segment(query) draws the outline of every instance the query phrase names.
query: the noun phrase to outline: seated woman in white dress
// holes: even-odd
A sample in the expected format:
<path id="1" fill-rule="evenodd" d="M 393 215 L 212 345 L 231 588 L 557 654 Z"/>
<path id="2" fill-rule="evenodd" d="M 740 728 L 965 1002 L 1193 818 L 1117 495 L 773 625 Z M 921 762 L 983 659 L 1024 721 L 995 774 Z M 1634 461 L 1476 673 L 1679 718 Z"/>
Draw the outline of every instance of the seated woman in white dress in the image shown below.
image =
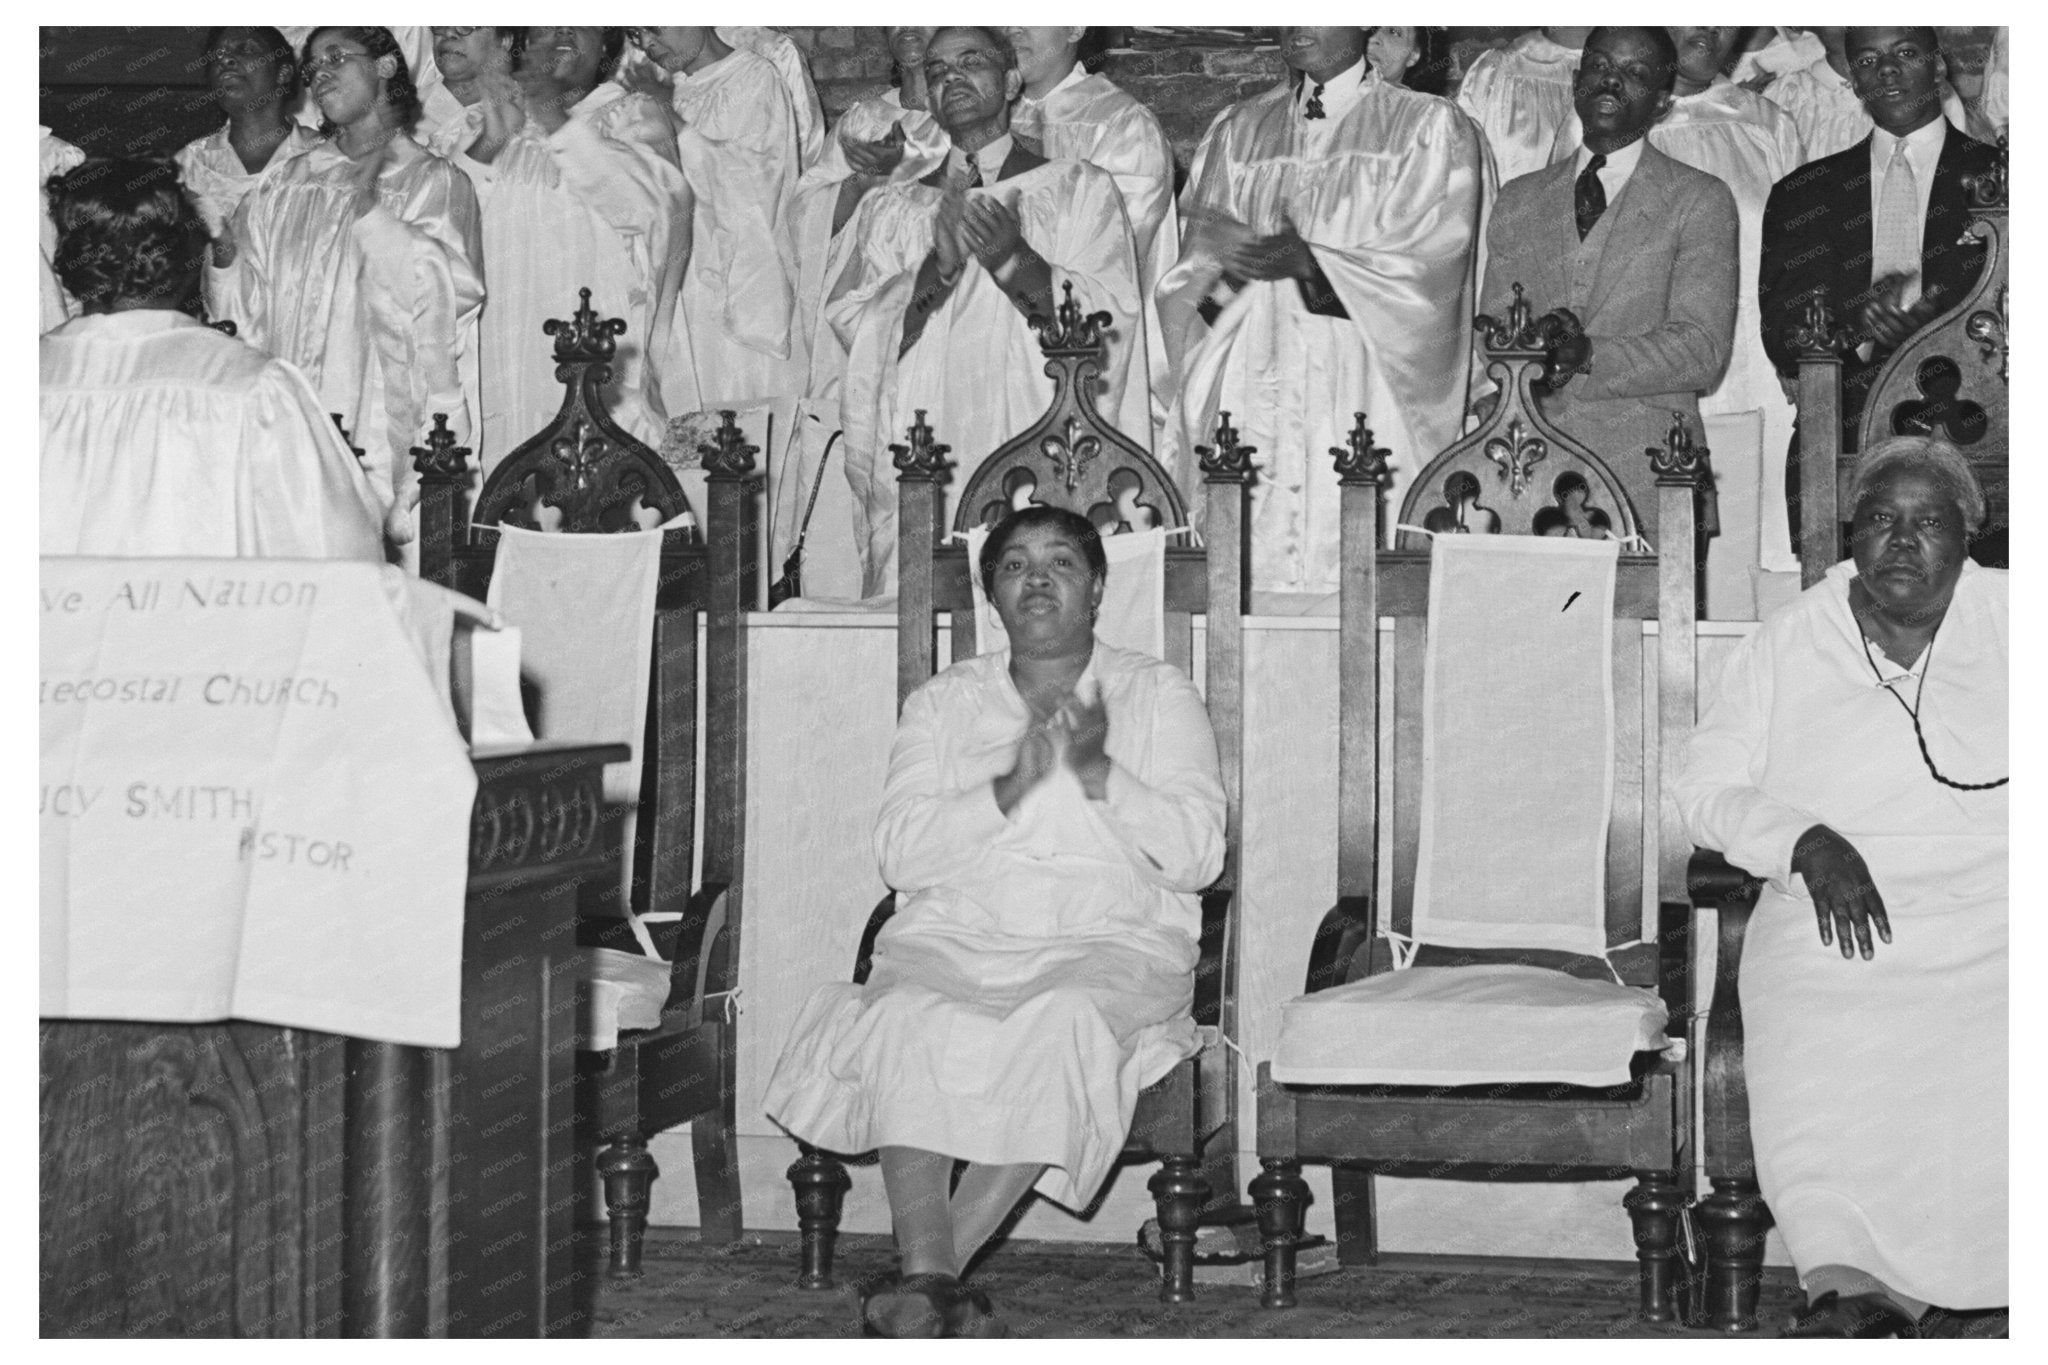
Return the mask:
<path id="1" fill-rule="evenodd" d="M 196 320 L 200 275 L 209 240 L 200 216 L 166 163 L 94 159 L 51 183 L 58 274 L 82 313 L 40 339 L 40 551 L 44 555 L 239 556 L 385 560 L 378 502 L 365 475 L 298 369 Z"/>
<path id="2" fill-rule="evenodd" d="M 1930 1304 L 1961 1311 L 2008 1303 L 2007 1232 L 2007 574 L 1968 562 L 1964 544 L 1985 518 L 1985 499 L 1967 461 L 1941 441 L 1908 436 L 1879 442 L 1862 456 L 1852 486 L 1853 556 L 1760 626 L 1709 693 L 1676 794 L 1690 836 L 1766 881 L 1746 942 L 1739 978 L 1757 1178 L 1808 1296 L 1791 1336 L 1912 1336 Z"/>
<path id="3" fill-rule="evenodd" d="M 1195 687 L 1173 666 L 1101 643 L 1092 633 L 1107 574 L 1101 540 L 1085 517 L 1037 506 L 1010 517 L 988 536 L 978 567 L 1011 646 L 952 666 L 909 697 L 899 724 L 875 840 L 884 878 L 900 895 L 898 911 L 877 936 L 868 983 L 821 986 L 806 1004 L 766 1090 L 765 1111 L 798 1139 L 838 1153 L 879 1149 L 902 1270 L 863 1297 L 867 1329 L 883 1336 L 990 1335 L 997 1331 L 986 1296 L 959 1284 L 961 1270 L 1030 1188 L 1074 1210 L 1088 1205 L 1125 1142 L 1138 1092 L 1197 1049 L 1191 1006 L 1200 914 L 1196 894 L 1222 870 L 1225 809 L 1213 736 Z M 954 1160 L 969 1163 L 949 1198 Z"/>

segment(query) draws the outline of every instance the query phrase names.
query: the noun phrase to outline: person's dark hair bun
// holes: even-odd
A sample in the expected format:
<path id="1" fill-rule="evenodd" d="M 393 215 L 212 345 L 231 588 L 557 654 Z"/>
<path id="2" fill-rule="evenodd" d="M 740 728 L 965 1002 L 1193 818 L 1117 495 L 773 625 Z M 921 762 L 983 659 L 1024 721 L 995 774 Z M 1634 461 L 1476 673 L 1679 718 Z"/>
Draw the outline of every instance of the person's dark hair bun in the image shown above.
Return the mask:
<path id="1" fill-rule="evenodd" d="M 174 165 L 164 161 L 120 158 L 91 158 L 49 182 L 50 212 L 58 234 L 54 268 L 63 285 L 85 310 L 96 311 L 122 301 L 160 300 L 169 307 L 181 307 L 196 284 L 208 245 L 203 221 L 180 185 Z"/>

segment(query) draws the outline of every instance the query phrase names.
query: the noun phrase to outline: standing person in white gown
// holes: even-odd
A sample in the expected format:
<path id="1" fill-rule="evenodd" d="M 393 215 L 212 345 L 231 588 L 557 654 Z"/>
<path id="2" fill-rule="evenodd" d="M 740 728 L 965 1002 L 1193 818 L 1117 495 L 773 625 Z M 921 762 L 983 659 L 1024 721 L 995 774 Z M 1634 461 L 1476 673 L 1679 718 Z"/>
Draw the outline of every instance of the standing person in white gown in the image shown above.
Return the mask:
<path id="1" fill-rule="evenodd" d="M 1081 161 L 1047 160 L 1009 130 L 1009 110 L 1021 85 L 1012 48 L 1002 33 L 980 27 L 940 29 L 927 50 L 926 76 L 937 115 L 953 144 L 945 162 L 921 181 L 878 188 L 863 199 L 851 225 L 856 252 L 826 301 L 827 316 L 849 356 L 842 396 L 847 475 L 856 501 L 856 541 L 863 557 L 863 596 L 876 598 L 896 591 L 896 489 L 888 445 L 901 441 L 922 409 L 934 433 L 960 457 L 946 492 L 950 505 L 984 458 L 1043 414 L 1054 393 L 1030 315 L 1052 320 L 1067 282 L 1084 311 L 1110 313 L 1109 352 L 1097 405 L 1105 416 L 1136 410 L 1144 430 L 1140 302 L 1132 238 L 1116 183 L 1108 173 Z"/>
<path id="2" fill-rule="evenodd" d="M 450 27 L 432 27 L 432 60 L 442 80 L 441 91 L 450 104 L 428 133 L 424 118 L 419 140 L 437 154 L 451 159 L 478 134 L 474 122 L 463 115 L 481 102 L 487 84 L 511 75 L 513 67 L 513 45 L 523 31 L 513 27 Z"/>
<path id="3" fill-rule="evenodd" d="M 54 264 L 82 314 L 43 336 L 40 343 L 39 536 L 43 555 L 179 556 L 354 559 L 382 563 L 381 508 L 361 469 L 295 367 L 197 321 L 199 278 L 208 245 L 206 228 L 169 167 L 148 161 L 88 161 L 52 185 L 58 235 Z"/>
<path id="4" fill-rule="evenodd" d="M 318 134 L 289 116 L 301 93 L 297 56 L 279 31 L 271 27 L 221 28 L 210 39 L 204 56 L 208 85 L 227 122 L 215 132 L 185 145 L 175 156 L 181 181 L 194 199 L 213 242 L 202 291 L 210 318 L 222 318 L 235 293 L 232 277 L 237 249 L 229 226 L 241 202 L 260 180 L 318 143 Z"/>
<path id="5" fill-rule="evenodd" d="M 1012 132 L 1037 142 L 1046 158 L 1082 160 L 1109 172 L 1116 181 L 1132 231 L 1144 301 L 1146 388 L 1150 401 L 1143 425 L 1134 425 L 1140 413 L 1128 394 L 1124 413 L 1113 418 L 1124 433 L 1152 449 L 1171 473 L 1184 461 L 1169 421 L 1172 398 L 1171 367 L 1166 354 L 1152 291 L 1179 258 L 1179 229 L 1174 197 L 1174 160 L 1171 146 L 1155 113 L 1102 75 L 1088 73 L 1078 58 L 1086 27 L 1012 27 L 1005 30 L 1018 54 L 1023 88 L 1011 114 Z"/>
<path id="6" fill-rule="evenodd" d="M 1417 470 L 1457 436 L 1463 416 L 1471 345 L 1472 268 L 1483 177 L 1483 151 L 1471 121 L 1449 102 L 1387 83 L 1366 63 L 1364 33 L 1358 28 L 1287 28 L 1280 32 L 1291 79 L 1219 113 L 1196 152 L 1181 206 L 1186 229 L 1181 260 L 1158 288 L 1160 316 L 1178 387 L 1178 418 L 1187 448 L 1210 441 L 1218 411 L 1228 411 L 1261 472 L 1252 495 L 1251 586 L 1267 610 L 1294 611 L 1337 590 L 1339 486 L 1326 451 L 1342 444 L 1360 409 L 1391 456 L 1395 476 L 1387 498 L 1395 508 Z"/>
<path id="7" fill-rule="evenodd" d="M 2008 575 L 1969 563 L 1964 542 L 1985 518 L 1985 499 L 1969 464 L 1947 443 L 1907 436 L 1882 441 L 1861 455 L 1851 488 L 1853 557 L 1768 619 L 1732 656 L 1706 701 L 1674 794 L 1689 836 L 1765 882 L 1744 945 L 1740 982 L 1750 1120 L 1758 1182 L 1808 1297 L 1791 1336 L 1909 1336 L 1929 1305 L 1965 1311 L 2008 1304 Z"/>
<path id="8" fill-rule="evenodd" d="M 1004 520 L 984 542 L 978 570 L 1008 634 L 1009 649 L 957 663 L 908 698 L 897 733 L 875 839 L 882 873 L 901 900 L 876 939 L 867 983 L 821 985 L 806 1004 L 764 1093 L 767 1114 L 800 1139 L 835 1152 L 879 1150 L 903 1272 L 868 1293 L 862 1306 L 869 1329 L 884 1336 L 992 1335 L 987 1296 L 959 1284 L 963 1268 L 1030 1188 L 1073 1210 L 1087 1206 L 1124 1144 L 1139 1092 L 1198 1047 L 1190 1009 L 1201 919 L 1197 894 L 1222 869 L 1225 807 L 1212 731 L 1194 685 L 1173 666 L 1101 643 L 1093 634 L 1107 571 L 1100 536 L 1083 516 L 1036 506 Z M 954 1159 L 971 1163 L 948 1198 Z"/>
<path id="9" fill-rule="evenodd" d="M 394 538 L 410 540 L 409 510 L 417 500 L 417 481 L 408 452 L 431 430 L 433 413 L 446 413 L 459 444 L 472 438 L 476 323 L 483 297 L 478 209 L 470 182 L 453 164 L 428 152 L 407 134 L 420 112 L 405 59 L 383 28 L 322 28 L 308 39 L 309 84 L 330 129 L 324 141 L 279 169 L 245 199 L 234 226 L 240 261 L 234 315 L 245 339 L 298 366 L 366 454 L 371 481 L 389 514 Z"/>
<path id="10" fill-rule="evenodd" d="M 1712 616 L 1722 619 L 1756 619 L 1752 568 L 1797 569 L 1785 550 L 1789 537 L 1780 490 L 1795 412 L 1763 347 L 1757 288 L 1763 217 L 1772 187 L 1807 160 L 1794 122 L 1769 100 L 1733 82 L 1721 72 L 1743 32 L 1739 27 L 1668 27 L 1679 56 L 1671 110 L 1649 129 L 1647 142 L 1669 157 L 1717 177 L 1732 192 L 1737 213 L 1740 281 L 1733 352 L 1718 386 L 1700 397 L 1699 409 L 1712 455 L 1721 530 L 1710 551 L 1708 600 Z M 1584 133 L 1576 112 L 1560 130 L 1553 160 L 1576 157 Z"/>
<path id="11" fill-rule="evenodd" d="M 1523 33 L 1507 47 L 1479 53 L 1459 85 L 1456 101 L 1479 126 L 1493 166 L 1495 183 L 1500 184 L 1548 165 L 1557 130 L 1572 113 L 1573 76 L 1590 27 L 1547 27 Z"/>
<path id="12" fill-rule="evenodd" d="M 627 433 L 658 449 L 667 428 L 656 357 L 667 342 L 689 224 L 689 192 L 675 157 L 674 128 L 667 110 L 643 93 L 629 93 L 607 79 L 625 44 L 623 28 L 529 28 L 518 74 L 483 76 L 479 101 L 465 108 L 455 161 L 474 182 L 483 217 L 483 263 L 492 298 L 480 325 L 484 363 L 481 458 L 484 474 L 551 420 L 564 397 L 544 323 L 574 314 L 580 288 L 590 288 L 592 309 L 628 323 L 612 364 L 611 413 Z"/>
<path id="13" fill-rule="evenodd" d="M 728 46 L 710 26 L 629 29 L 669 86 L 673 112 L 681 125 L 677 137 L 680 164 L 695 203 L 688 255 L 661 380 L 667 408 L 674 415 L 801 395 L 807 362 L 796 307 L 797 267 L 789 205 L 802 164 L 798 123 L 788 90 L 774 64 L 753 52 Z"/>

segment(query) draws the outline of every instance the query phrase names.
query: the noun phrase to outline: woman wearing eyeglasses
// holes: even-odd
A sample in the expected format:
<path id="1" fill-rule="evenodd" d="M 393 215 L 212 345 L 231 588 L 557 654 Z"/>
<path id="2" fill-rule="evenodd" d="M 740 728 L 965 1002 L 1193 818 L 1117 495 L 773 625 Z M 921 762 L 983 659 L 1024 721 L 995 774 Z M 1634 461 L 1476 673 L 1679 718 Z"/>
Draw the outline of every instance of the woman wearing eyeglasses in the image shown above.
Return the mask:
<path id="1" fill-rule="evenodd" d="M 455 166 L 423 149 L 410 135 L 421 111 L 410 68 L 388 29 L 375 27 L 317 28 L 307 40 L 301 69 L 322 117 L 322 141 L 258 186 L 243 203 L 234 228 L 242 263 L 229 312 L 246 340 L 298 365 L 365 454 L 367 472 L 387 512 L 387 531 L 396 542 L 412 539 L 408 513 L 417 495 L 408 450 L 423 441 L 435 413 L 446 413 L 459 442 L 469 443 L 474 415 L 476 324 L 483 297 L 479 212 L 470 182 Z"/>

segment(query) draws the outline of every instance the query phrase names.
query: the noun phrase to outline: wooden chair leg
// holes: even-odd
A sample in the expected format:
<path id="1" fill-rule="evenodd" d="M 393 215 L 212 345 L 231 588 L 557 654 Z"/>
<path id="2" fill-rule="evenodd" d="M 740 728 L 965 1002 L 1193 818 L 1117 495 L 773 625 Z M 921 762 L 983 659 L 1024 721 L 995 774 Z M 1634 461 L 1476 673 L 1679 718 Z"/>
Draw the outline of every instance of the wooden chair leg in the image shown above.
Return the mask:
<path id="1" fill-rule="evenodd" d="M 1309 1188 L 1301 1173 L 1300 1162 L 1289 1159 L 1263 1159 L 1261 1172 L 1249 1185 L 1261 1233 L 1265 1260 L 1265 1284 L 1261 1302 L 1265 1309 L 1296 1307 L 1294 1290 L 1297 1245 L 1303 1231 Z"/>
<path id="2" fill-rule="evenodd" d="M 1193 1272 L 1196 1237 L 1201 1215 L 1211 1191 L 1200 1161 L 1191 1154 L 1167 1156 L 1147 1185 L 1155 1200 L 1163 1254 L 1161 1301 L 1167 1303 L 1186 1303 L 1194 1300 Z"/>
<path id="3" fill-rule="evenodd" d="M 729 1244 L 739 1240 L 742 1232 L 741 1195 L 735 1136 L 730 1125 L 712 1116 L 702 1116 L 692 1124 L 693 1161 L 700 1209 L 700 1239 L 706 1243 Z"/>
<path id="4" fill-rule="evenodd" d="M 800 1144 L 800 1158 L 788 1169 L 787 1176 L 793 1188 L 801 1238 L 801 1266 L 798 1288 L 815 1290 L 831 1288 L 833 1254 L 844 1195 L 852 1183 L 841 1161 L 806 1144 Z"/>
<path id="5" fill-rule="evenodd" d="M 1639 1172 L 1639 1182 L 1623 1199 L 1631 1219 L 1640 1267 L 1640 1319 L 1652 1322 L 1673 1322 L 1678 1318 L 1675 1293 L 1680 1269 L 1678 1239 L 1680 1218 L 1687 1203 L 1686 1195 L 1672 1172 Z"/>
<path id="6" fill-rule="evenodd" d="M 1338 1260 L 1341 1265 L 1377 1265 L 1377 1236 L 1375 1191 L 1371 1169 L 1351 1164 L 1335 1164 L 1332 1170 L 1334 1207 L 1333 1214 L 1337 1235 Z"/>
<path id="7" fill-rule="evenodd" d="M 602 1179 L 610 1227 L 610 1256 L 608 1274 L 616 1279 L 640 1277 L 642 1245 L 651 1202 L 651 1185 L 660 1172 L 644 1138 L 633 1135 L 618 1137 L 599 1152 L 595 1164 Z"/>
<path id="8" fill-rule="evenodd" d="M 1706 1277 L 1704 1301 L 1704 1325 L 1728 1333 L 1756 1331 L 1763 1264 L 1765 1233 L 1773 1221 L 1753 1178 L 1716 1178 L 1711 1178 L 1712 1189 L 1697 1210 L 1706 1249 Z"/>

